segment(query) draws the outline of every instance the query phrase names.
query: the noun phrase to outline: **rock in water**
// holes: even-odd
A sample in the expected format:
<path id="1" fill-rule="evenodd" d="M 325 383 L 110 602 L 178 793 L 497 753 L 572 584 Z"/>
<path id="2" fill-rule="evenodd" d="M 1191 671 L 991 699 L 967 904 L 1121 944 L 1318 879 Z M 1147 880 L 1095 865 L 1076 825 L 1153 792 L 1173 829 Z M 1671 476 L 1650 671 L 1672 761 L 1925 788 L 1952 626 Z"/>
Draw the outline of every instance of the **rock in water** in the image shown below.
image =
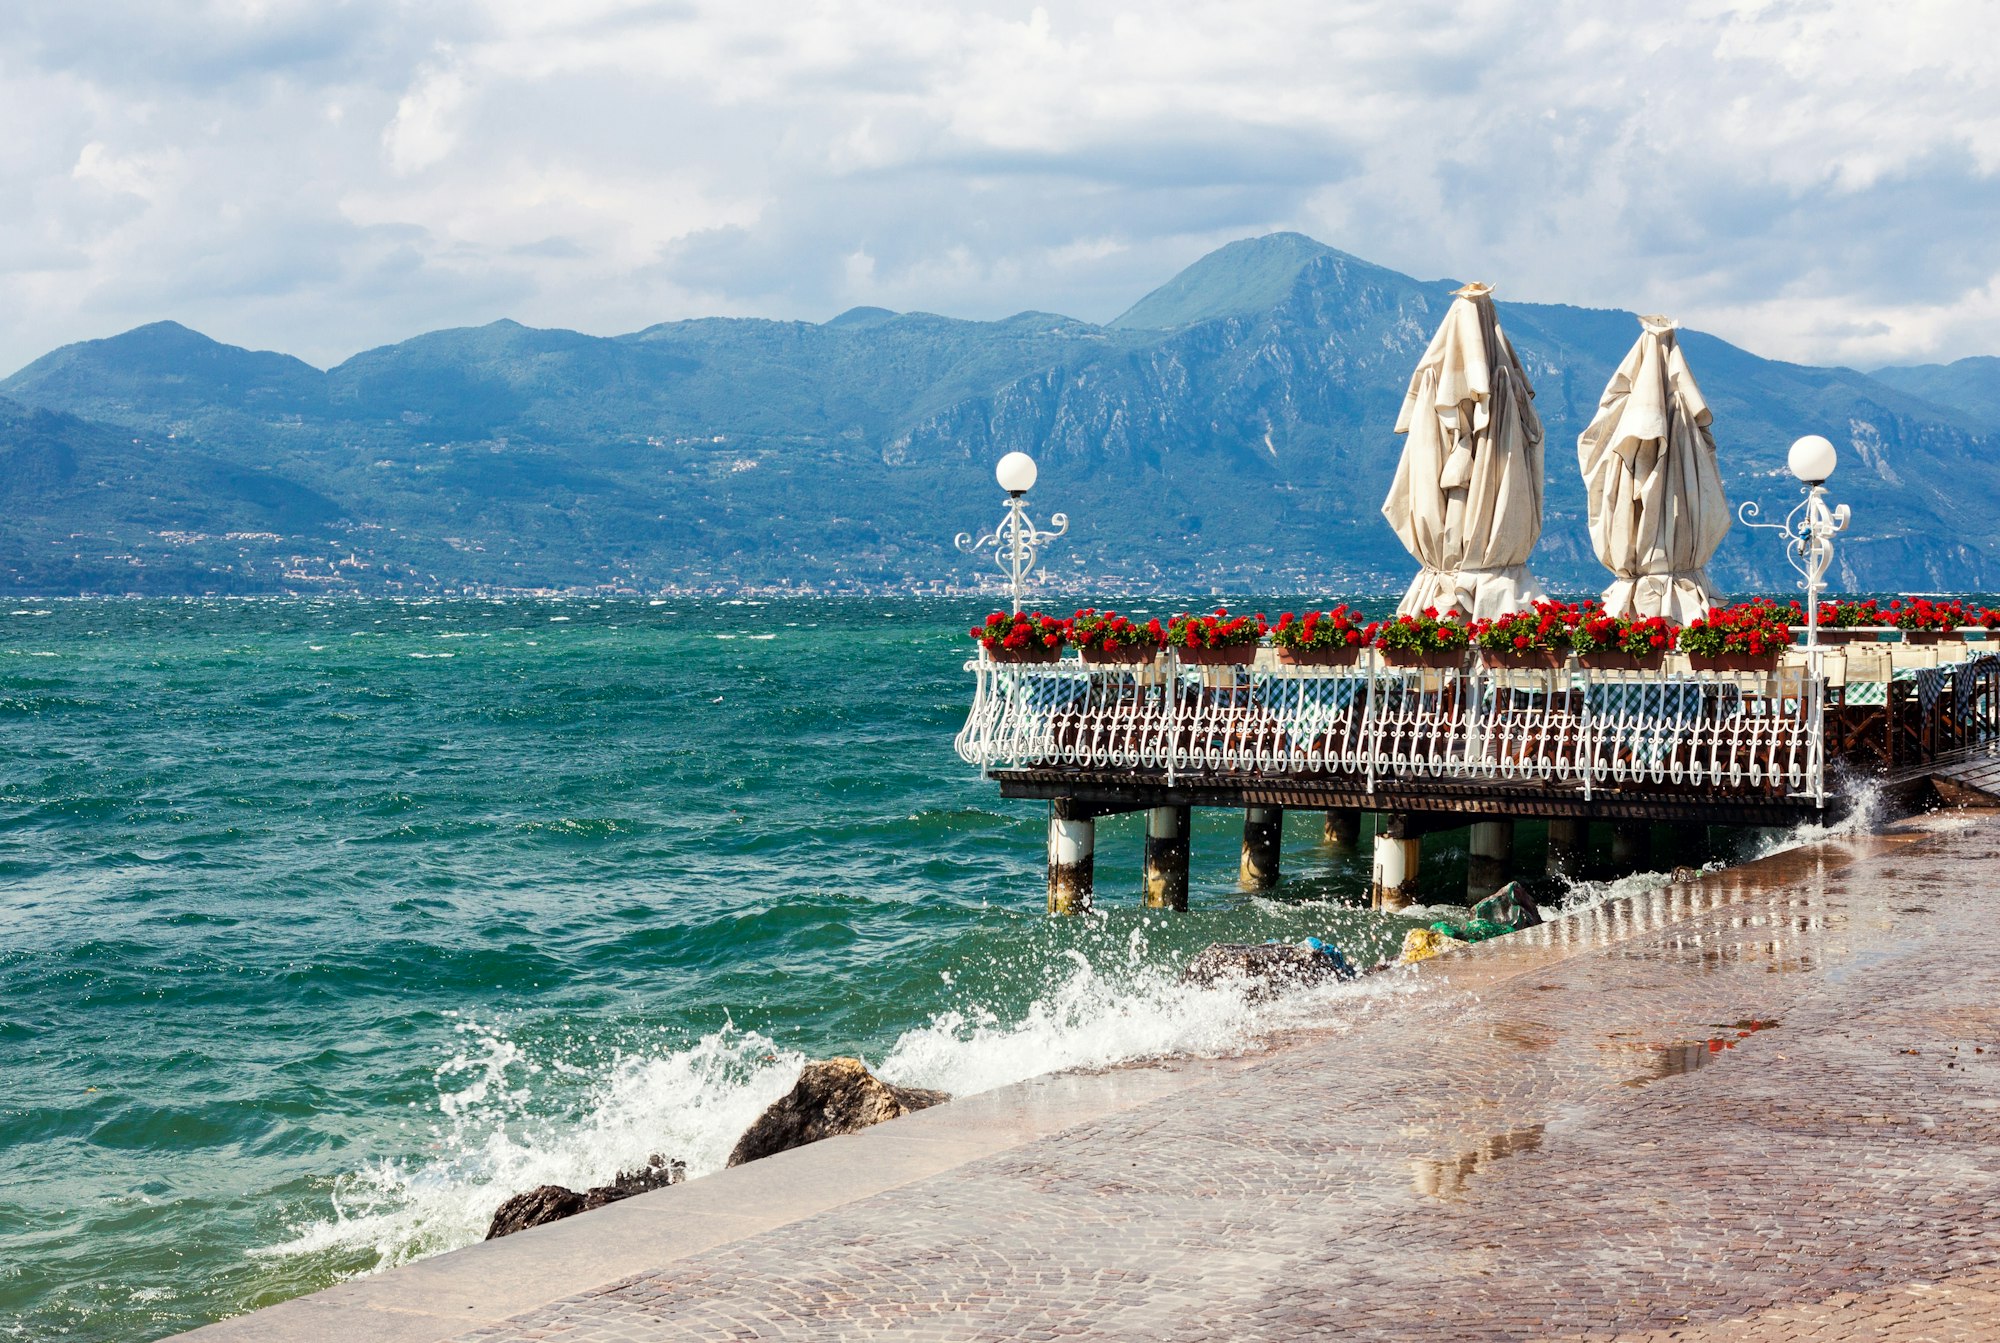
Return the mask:
<path id="1" fill-rule="evenodd" d="M 685 1179 L 686 1163 L 655 1155 L 650 1157 L 647 1166 L 638 1170 L 621 1172 L 609 1184 L 585 1190 L 583 1197 L 585 1211 L 643 1193 L 681 1183 Z"/>
<path id="2" fill-rule="evenodd" d="M 619 1173 L 609 1184 L 594 1187 L 581 1193 L 559 1185 L 544 1185 L 506 1200 L 495 1212 L 485 1239 L 490 1240 L 556 1221 L 643 1193 L 677 1184 L 685 1179 L 686 1163 L 653 1155 L 645 1168 Z"/>
<path id="3" fill-rule="evenodd" d="M 847 1134 L 951 1099 L 945 1092 L 893 1086 L 874 1076 L 858 1058 L 837 1058 L 806 1065 L 792 1091 L 772 1104 L 740 1138 L 726 1163 L 732 1167 L 834 1136 Z"/>
<path id="4" fill-rule="evenodd" d="M 584 1196 L 569 1188 L 555 1185 L 544 1185 L 508 1199 L 496 1209 L 485 1239 L 491 1240 L 568 1217 L 584 1211 Z"/>
<path id="5" fill-rule="evenodd" d="M 1288 944 L 1213 944 L 1193 959 L 1183 976 L 1183 982 L 1212 986 L 1231 978 L 1247 981 L 1246 995 L 1252 1002 L 1269 1000 L 1285 990 L 1343 977 L 1344 964 L 1336 958 L 1313 948 Z"/>

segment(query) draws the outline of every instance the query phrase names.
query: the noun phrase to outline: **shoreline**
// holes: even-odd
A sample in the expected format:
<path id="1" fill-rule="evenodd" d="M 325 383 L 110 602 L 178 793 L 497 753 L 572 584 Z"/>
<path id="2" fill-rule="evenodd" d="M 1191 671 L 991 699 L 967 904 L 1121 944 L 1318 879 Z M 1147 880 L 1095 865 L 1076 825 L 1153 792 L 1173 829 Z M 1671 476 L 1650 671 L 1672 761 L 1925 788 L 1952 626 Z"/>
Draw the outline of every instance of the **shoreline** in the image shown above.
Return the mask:
<path id="1" fill-rule="evenodd" d="M 540 1305 L 742 1243 L 887 1192 L 945 1177 L 963 1167 L 1171 1099 L 1199 1109 L 1192 1094 L 1317 1051 L 1354 1028 L 1344 1021 L 1287 1029 L 1263 1047 L 1220 1058 L 1169 1058 L 1049 1075 L 967 1096 L 846 1137 L 830 1139 L 507 1237 L 453 1250 L 173 1336 L 208 1343 L 233 1340 L 341 1337 L 363 1343 L 426 1343 L 502 1322 Z M 1760 895 L 1769 895 L 1928 839 L 1954 825 L 1932 817 L 1903 821 L 1871 834 L 1828 837 L 1650 891 L 1611 896 L 1532 929 L 1464 947 L 1402 970 L 1397 979 L 1430 1000 L 1477 1001 L 1519 977 Z M 1356 1014 L 1367 1022 L 1405 1014 L 1405 999 L 1356 999 Z"/>

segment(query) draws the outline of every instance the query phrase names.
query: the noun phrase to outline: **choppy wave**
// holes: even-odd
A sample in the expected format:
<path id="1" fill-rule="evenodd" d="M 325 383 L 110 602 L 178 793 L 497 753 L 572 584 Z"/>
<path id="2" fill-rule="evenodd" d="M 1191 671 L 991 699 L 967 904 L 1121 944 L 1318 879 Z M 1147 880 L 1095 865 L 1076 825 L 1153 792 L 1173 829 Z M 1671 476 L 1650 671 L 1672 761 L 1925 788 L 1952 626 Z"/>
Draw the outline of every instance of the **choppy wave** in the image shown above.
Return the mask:
<path id="1" fill-rule="evenodd" d="M 760 1112 L 790 1088 L 807 1058 L 752 1030 L 727 1027 L 682 1048 L 621 1055 L 593 1070 L 555 1058 L 539 1060 L 498 1027 L 468 1020 L 459 1027 L 464 1047 L 438 1069 L 430 1157 L 420 1161 L 383 1161 L 364 1167 L 338 1182 L 329 1214 L 300 1226 L 289 1240 L 255 1252 L 260 1258 L 370 1254 L 379 1269 L 478 1240 L 503 1199 L 542 1183 L 588 1188 L 660 1154 L 686 1161 L 692 1178 L 722 1170 L 733 1144 Z M 1411 990 L 1405 981 L 1386 980 L 1302 990 L 1255 1004 L 1231 987 L 1196 987 L 1147 960 L 1143 930 L 1133 930 L 1124 964 L 1102 970 L 1080 951 L 1066 952 L 1067 974 L 1012 1021 L 978 1007 L 938 1013 L 926 1025 L 904 1032 L 872 1067 L 890 1081 L 968 1096 L 1052 1072 L 1172 1057 L 1214 1057 L 1251 1049 L 1275 1030 L 1334 1023 L 1340 1008 Z M 577 1083 L 585 1081 L 571 1111 L 563 1118 L 533 1119 L 540 1088 Z"/>

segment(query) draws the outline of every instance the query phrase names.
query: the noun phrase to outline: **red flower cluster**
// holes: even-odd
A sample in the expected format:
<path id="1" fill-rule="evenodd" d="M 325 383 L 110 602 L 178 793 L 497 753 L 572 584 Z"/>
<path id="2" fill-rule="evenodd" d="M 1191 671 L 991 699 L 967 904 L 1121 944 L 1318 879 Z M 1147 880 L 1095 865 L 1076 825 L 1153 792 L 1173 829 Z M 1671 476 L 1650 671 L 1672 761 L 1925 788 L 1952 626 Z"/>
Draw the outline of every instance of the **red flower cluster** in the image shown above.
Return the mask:
<path id="1" fill-rule="evenodd" d="M 1359 624 L 1355 614 L 1344 603 L 1330 611 L 1309 611 L 1302 617 L 1286 611 L 1269 633 L 1273 647 L 1302 651 L 1363 646 L 1373 639 L 1380 627 L 1378 622 Z"/>
<path id="2" fill-rule="evenodd" d="M 1581 656 L 1604 652 L 1620 652 L 1642 657 L 1674 651 L 1677 640 L 1678 628 L 1662 617 L 1611 616 L 1592 603 L 1571 632 L 1571 646 Z"/>
<path id="3" fill-rule="evenodd" d="M 1934 601 L 1923 598 L 1897 599 L 1877 612 L 1877 623 L 1907 631 L 1936 631 L 1950 633 L 1961 625 L 1971 623 L 1979 618 L 1969 613 L 1962 600 Z"/>
<path id="4" fill-rule="evenodd" d="M 1403 615 L 1381 626 L 1374 642 L 1375 647 L 1384 651 L 1423 652 L 1447 652 L 1464 649 L 1468 646 L 1470 627 L 1457 613 L 1441 617 L 1434 606 L 1417 616 Z"/>
<path id="5" fill-rule="evenodd" d="M 997 611 L 990 614 L 983 625 L 971 627 L 970 636 L 990 652 L 1017 652 L 1032 648 L 1060 650 L 1069 639 L 1069 626 L 1067 622 L 1035 612 L 1011 614 Z"/>
<path id="6" fill-rule="evenodd" d="M 1755 657 L 1777 652 L 1792 644 L 1790 610 L 1765 599 L 1712 610 L 1708 616 L 1689 623 L 1679 631 L 1679 646 L 1682 652 L 1704 657 L 1713 657 L 1725 653 L 1746 653 Z"/>
<path id="7" fill-rule="evenodd" d="M 1068 623 L 1070 639 L 1079 647 L 1110 653 L 1136 649 L 1158 649 L 1166 642 L 1166 631 L 1155 618 L 1142 627 L 1113 611 L 1099 611 L 1094 608 L 1087 608 L 1076 612 Z"/>
<path id="8" fill-rule="evenodd" d="M 1509 613 L 1498 617 L 1473 621 L 1468 630 L 1470 641 L 1483 650 L 1494 652 L 1536 652 L 1566 653 L 1571 645 L 1573 632 L 1584 619 L 1588 607 L 1556 602 L 1537 602 L 1531 611 Z"/>
<path id="9" fill-rule="evenodd" d="M 1231 617 L 1226 608 L 1218 608 L 1213 615 L 1176 614 L 1165 629 L 1165 641 L 1171 646 L 1179 648 L 1214 648 L 1239 647 L 1258 644 L 1268 628 L 1263 615 Z"/>

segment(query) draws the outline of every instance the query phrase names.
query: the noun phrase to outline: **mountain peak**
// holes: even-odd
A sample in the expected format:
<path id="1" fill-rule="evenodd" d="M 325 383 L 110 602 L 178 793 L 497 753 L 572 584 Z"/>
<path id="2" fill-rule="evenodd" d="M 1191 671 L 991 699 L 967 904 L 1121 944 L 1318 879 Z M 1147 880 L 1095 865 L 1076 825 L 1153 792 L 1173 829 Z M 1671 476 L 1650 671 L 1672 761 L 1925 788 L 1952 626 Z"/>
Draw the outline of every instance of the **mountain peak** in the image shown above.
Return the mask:
<path id="1" fill-rule="evenodd" d="M 847 329 L 874 326 L 898 316 L 894 311 L 881 307 L 864 305 L 851 308 L 828 320 L 823 325 L 830 329 Z"/>
<path id="2" fill-rule="evenodd" d="M 1119 329 L 1170 329 L 1220 317 L 1245 315 L 1270 309 L 1285 298 L 1304 269 L 1322 257 L 1342 255 L 1302 233 L 1282 232 L 1232 242 L 1202 257 L 1108 324 Z"/>

